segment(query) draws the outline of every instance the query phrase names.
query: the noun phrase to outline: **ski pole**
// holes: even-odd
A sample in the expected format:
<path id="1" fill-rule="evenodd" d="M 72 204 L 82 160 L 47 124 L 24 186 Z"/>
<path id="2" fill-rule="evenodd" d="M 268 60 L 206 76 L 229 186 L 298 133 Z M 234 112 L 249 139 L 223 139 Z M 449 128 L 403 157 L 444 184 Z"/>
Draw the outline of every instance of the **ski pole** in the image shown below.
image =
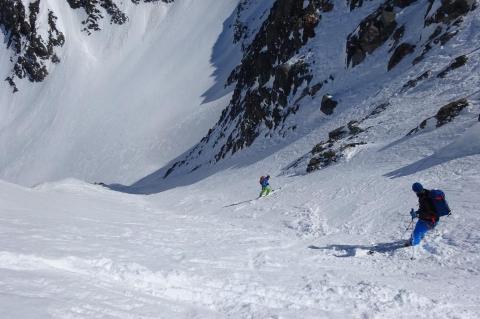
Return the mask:
<path id="1" fill-rule="evenodd" d="M 412 225 L 414 220 L 413 217 L 412 219 L 405 230 L 402 236 L 400 237 L 403 239 L 405 235 Z"/>

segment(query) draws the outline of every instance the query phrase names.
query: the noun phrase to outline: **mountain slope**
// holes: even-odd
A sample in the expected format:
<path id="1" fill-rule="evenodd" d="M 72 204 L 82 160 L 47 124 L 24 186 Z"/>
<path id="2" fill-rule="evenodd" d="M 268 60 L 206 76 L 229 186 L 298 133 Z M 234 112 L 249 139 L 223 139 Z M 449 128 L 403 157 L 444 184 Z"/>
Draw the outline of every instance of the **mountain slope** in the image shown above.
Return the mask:
<path id="1" fill-rule="evenodd" d="M 16 79 L 16 94 L 7 81 L 0 85 L 0 178 L 37 187 L 28 188 L 0 181 L 0 316 L 4 318 L 153 318 L 395 318 L 474 319 L 480 312 L 480 251 L 478 190 L 480 186 L 480 62 L 480 20 L 475 3 L 467 1 L 241 1 L 179 0 L 172 3 L 125 1 L 81 1 L 86 7 L 73 10 L 65 1 L 40 1 L 55 12 L 58 30 L 66 37 L 64 45 L 53 48 L 61 62 L 52 66 L 44 80 L 35 84 L 26 79 Z M 403 246 L 411 231 L 410 210 L 418 204 L 410 185 L 418 181 L 426 187 L 444 190 L 453 215 L 442 219 L 415 250 Z M 103 4 L 114 3 L 129 19 L 123 24 L 108 25 L 115 14 L 91 21 L 88 3 L 105 15 Z M 258 177 L 270 173 L 274 194 L 259 200 Z M 71 176 L 93 181 L 129 183 L 140 178 L 133 186 L 109 186 L 123 192 L 71 178 L 49 183 L 42 182 Z M 10 73 L 12 50 L 1 46 L 0 72 Z M 192 146 L 211 127 L 208 137 L 179 157 L 171 160 Z M 48 18 L 48 10 L 40 10 L 39 17 Z M 83 31 L 82 20 L 94 28 Z"/>
<path id="2" fill-rule="evenodd" d="M 309 1 L 302 4 L 294 1 L 278 1 L 272 6 L 269 15 L 244 51 L 242 62 L 231 74 L 229 83 L 235 83 L 235 91 L 228 107 L 224 110 L 220 119 L 197 146 L 157 173 L 158 177 L 185 174 L 202 166 L 214 164 L 253 144 L 269 143 L 273 145 L 272 152 L 313 131 L 322 126 L 330 126 L 337 116 L 349 117 L 360 125 L 363 119 L 357 114 L 362 112 L 364 118 L 377 107 L 383 104 L 391 105 L 392 110 L 400 107 L 391 103 L 389 99 L 406 100 L 412 97 L 412 88 L 420 84 L 424 86 L 440 85 L 443 91 L 458 89 L 458 99 L 474 94 L 478 78 L 473 74 L 462 82 L 448 81 L 450 72 L 464 72 L 466 63 L 470 71 L 478 68 L 478 9 L 475 2 L 459 0 L 449 2 L 433 1 L 390 1 L 352 2 L 348 5 L 342 2 Z M 445 101 L 441 99 L 432 99 L 429 106 L 419 103 L 410 110 L 412 116 L 435 107 Z M 331 94 L 334 96 L 330 107 L 326 98 Z M 462 83 L 472 83 L 469 88 Z M 348 126 L 348 120 L 340 125 Z M 296 21 L 289 24 L 284 21 Z"/>
<path id="3" fill-rule="evenodd" d="M 151 183 L 163 188 L 165 177 L 181 176 L 200 169 L 204 176 L 235 164 L 238 153 L 254 162 L 300 139 L 307 138 L 310 144 L 300 158 L 293 158 L 285 171 L 306 172 L 338 162 L 357 147 L 371 142 L 368 137 L 369 122 L 377 123 L 370 113 L 396 112 L 402 102 L 430 95 L 427 103 L 413 102 L 408 119 L 420 122 L 434 115 L 442 106 L 459 99 L 473 97 L 478 79 L 474 73 L 466 73 L 460 82 L 455 74 L 478 69 L 478 9 L 476 3 L 469 0 L 443 1 L 387 1 L 353 2 L 312 0 L 306 2 L 286 0 L 271 1 L 234 0 L 214 5 L 194 1 L 145 3 L 136 1 L 119 4 L 115 2 L 29 2 L 32 9 L 39 3 L 40 12 L 29 22 L 51 56 L 36 59 L 47 66 L 43 82 L 33 84 L 25 80 L 14 82 L 20 91 L 12 95 L 8 81 L 3 82 L 1 100 L 0 145 L 6 156 L 0 159 L 0 175 L 3 179 L 29 185 L 71 176 L 91 181 L 128 184 L 137 181 L 135 189 Z M 18 53 L 6 47 L 0 52 L 6 56 L 26 54 L 32 50 L 25 44 Z M 402 128 L 387 138 L 393 140 L 412 130 L 414 126 Z M 7 76 L 12 65 L 4 58 L 0 70 Z M 51 11 L 55 16 L 55 31 L 48 22 Z M 438 92 L 456 90 L 459 94 L 439 96 Z M 233 160 L 223 165 L 217 164 L 233 156 Z M 191 148 L 207 130 L 207 135 L 195 146 Z M 48 59 L 61 61 L 52 65 Z"/>
<path id="4" fill-rule="evenodd" d="M 260 172 L 272 171 L 296 151 L 287 149 L 256 164 L 223 171 L 197 183 L 148 196 L 113 192 L 102 187 L 72 180 L 25 189 L 5 183 L 0 183 L 0 232 L 4 245 L 0 252 L 0 302 L 4 316 L 37 318 L 94 317 L 121 318 L 267 318 L 271 317 L 294 318 L 442 318 L 474 319 L 479 311 L 479 257 L 480 241 L 477 230 L 480 224 L 476 191 L 480 185 L 477 148 L 473 156 L 465 146 L 478 131 L 479 123 L 475 122 L 463 133 L 456 127 L 457 141 L 447 147 L 458 157 L 431 167 L 422 166 L 402 177 L 392 179 L 384 175 L 421 158 L 426 145 L 441 129 L 431 131 L 384 150 L 386 143 L 370 146 L 345 163 L 304 176 L 273 176 L 271 184 L 279 192 L 260 200 L 252 200 L 258 195 L 257 176 Z M 409 210 L 416 205 L 416 197 L 410 190 L 411 181 L 419 180 L 427 187 L 442 188 L 446 193 L 454 215 L 444 218 L 434 231 L 430 232 L 411 260 L 412 250 L 402 248 L 403 239 L 408 238 Z"/>
<path id="5" fill-rule="evenodd" d="M 65 44 L 55 49 L 60 63 L 48 66 L 49 75 L 42 82 L 32 83 L 26 79 L 14 81 L 19 92 L 12 94 L 10 85 L 6 82 L 0 82 L 0 148 L 5 156 L 0 157 L 0 175 L 3 179 L 27 185 L 72 176 L 92 181 L 117 182 L 132 182 L 166 163 L 197 141 L 198 137 L 212 125 L 221 111 L 223 100 L 202 105 L 202 96 L 215 82 L 212 76 L 214 69 L 210 62 L 213 47 L 222 31 L 222 23 L 234 8 L 236 1 L 208 2 L 188 1 L 166 4 L 162 2 L 134 4 L 126 1 L 120 8 L 129 19 L 121 25 L 110 25 L 107 17 L 99 22 L 102 30 L 89 33 L 83 31 L 84 10 L 71 8 L 67 1 L 49 1 L 41 0 L 42 12 L 46 15 L 48 7 L 57 17 L 56 26 L 65 37 Z M 0 52 L 3 58 L 0 63 L 0 74 L 7 78 L 12 66 L 9 59 L 13 51 L 2 46 Z M 40 14 L 38 20 L 43 22 L 47 16 Z M 217 98 L 229 93 L 218 91 Z M 45 31 L 39 22 L 38 33 Z"/>

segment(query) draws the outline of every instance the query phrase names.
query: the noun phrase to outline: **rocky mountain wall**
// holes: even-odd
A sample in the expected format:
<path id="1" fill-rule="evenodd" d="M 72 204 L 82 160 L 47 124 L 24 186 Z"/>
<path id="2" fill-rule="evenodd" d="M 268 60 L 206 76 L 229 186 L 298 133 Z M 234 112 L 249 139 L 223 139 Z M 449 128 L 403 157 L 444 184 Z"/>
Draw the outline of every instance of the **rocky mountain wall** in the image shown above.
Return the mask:
<path id="1" fill-rule="evenodd" d="M 345 28 L 345 24 L 350 25 L 351 30 L 344 40 L 344 52 L 337 52 L 338 56 L 345 56 L 344 65 L 335 65 L 344 82 L 358 81 L 358 72 L 367 77 L 372 77 L 377 72 L 376 78 L 380 79 L 392 72 L 392 77 L 406 77 L 401 74 L 419 68 L 419 64 L 436 49 L 441 49 L 459 34 L 465 17 L 477 9 L 477 3 L 472 0 L 417 0 L 347 1 L 323 1 L 277 0 L 273 4 L 267 17 L 249 45 L 245 47 L 242 61 L 232 72 L 226 85 L 235 85 L 233 96 L 218 122 L 198 144 L 165 171 L 164 178 L 177 171 L 186 172 L 195 170 L 203 165 L 215 163 L 250 146 L 260 138 L 267 139 L 277 136 L 284 137 L 294 133 L 298 127 L 295 118 L 305 104 L 318 95 L 323 96 L 320 109 L 327 117 L 335 113 L 337 108 L 347 108 L 329 94 L 325 87 L 336 87 L 339 92 L 343 84 L 331 74 L 313 65 L 317 61 L 323 61 L 328 57 L 309 43 L 315 43 L 317 32 Z M 417 79 L 405 83 L 404 90 L 420 81 L 428 80 L 432 71 L 424 71 Z M 374 68 L 364 71 L 356 71 L 368 60 L 371 64 L 376 55 L 376 65 L 384 65 L 383 69 Z M 457 68 L 466 63 L 458 56 L 447 71 Z M 242 33 L 246 26 L 236 26 L 236 36 L 232 42 L 242 38 Z M 350 143 L 349 148 L 361 145 L 364 141 Z M 244 0 L 239 6 L 245 6 L 254 2 Z M 322 165 L 309 165 L 309 172 Z M 333 156 L 327 156 L 327 162 L 334 162 Z M 329 16 L 344 18 L 337 21 Z"/>
<path id="2" fill-rule="evenodd" d="M 5 39 L 5 45 L 11 51 L 10 61 L 12 65 L 12 72 L 4 79 L 12 86 L 13 93 L 18 91 L 15 83 L 17 79 L 26 79 L 32 82 L 42 82 L 48 75 L 50 65 L 60 63 L 60 59 L 57 52 L 64 45 L 68 35 L 57 26 L 58 15 L 52 8 L 48 8 L 46 16 L 40 15 L 40 5 L 48 6 L 47 0 L 33 0 L 29 2 L 18 0 L 0 0 L 0 28 Z M 66 1 L 72 10 L 82 10 L 86 17 L 79 27 L 87 34 L 101 30 L 101 21 L 108 18 L 111 24 L 121 25 L 128 21 L 128 17 L 120 8 L 121 1 L 115 0 L 57 0 Z M 136 5 L 142 2 L 159 2 L 170 3 L 175 0 L 131 0 L 132 5 Z M 47 27 L 46 33 L 41 32 L 38 27 L 44 23 Z"/>

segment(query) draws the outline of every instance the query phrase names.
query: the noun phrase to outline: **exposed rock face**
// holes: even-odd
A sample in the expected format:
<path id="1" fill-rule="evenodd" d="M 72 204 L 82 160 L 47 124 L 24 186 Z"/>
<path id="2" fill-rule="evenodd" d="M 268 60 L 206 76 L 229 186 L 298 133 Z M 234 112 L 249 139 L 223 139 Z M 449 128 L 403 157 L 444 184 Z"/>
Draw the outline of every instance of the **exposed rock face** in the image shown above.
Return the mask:
<path id="1" fill-rule="evenodd" d="M 463 55 L 458 57 L 453 61 L 453 62 L 438 74 L 437 77 L 442 78 L 446 77 L 448 73 L 466 64 L 468 60 L 467 56 Z"/>
<path id="2" fill-rule="evenodd" d="M 366 116 L 364 120 L 365 120 L 376 117 L 380 114 L 384 112 L 390 105 L 390 103 L 389 102 L 385 102 L 375 107 L 373 111 L 368 115 Z"/>
<path id="3" fill-rule="evenodd" d="M 398 46 L 391 57 L 391 58 L 388 64 L 388 71 L 389 71 L 402 61 L 403 58 L 408 55 L 413 53 L 415 49 L 415 45 L 414 45 L 407 43 L 402 43 L 402 44 Z"/>
<path id="4" fill-rule="evenodd" d="M 437 121 L 436 126 L 437 128 L 442 126 L 450 122 L 456 117 L 460 114 L 461 111 L 469 105 L 467 99 L 462 99 L 455 101 L 448 104 L 442 107 L 435 116 L 435 117 Z"/>
<path id="5" fill-rule="evenodd" d="M 450 122 L 458 116 L 462 110 L 466 108 L 469 104 L 467 100 L 465 98 L 452 102 L 440 108 L 436 115 L 432 117 L 428 118 L 423 121 L 415 128 L 410 131 L 407 136 L 414 134 L 428 127 L 433 127 L 438 128 Z"/>
<path id="6" fill-rule="evenodd" d="M 404 43 L 397 47 L 397 46 L 405 31 L 405 27 L 402 26 L 396 29 L 397 23 L 395 19 L 396 12 L 414 3 L 417 0 L 388 0 L 374 12 L 363 20 L 354 32 L 350 34 L 347 40 L 347 65 L 353 67 L 363 62 L 367 55 L 372 54 L 375 50 L 381 46 L 390 38 L 395 40 L 391 50 L 395 49 L 388 66 L 389 71 L 398 64 L 405 56 L 414 52 L 416 44 L 408 43 Z M 458 33 L 458 27 L 461 22 L 461 18 L 469 12 L 475 9 L 475 0 L 431 0 L 425 18 L 424 25 L 428 26 L 432 24 L 439 24 L 423 46 L 423 52 L 413 60 L 413 65 L 421 61 L 434 45 L 443 45 Z M 363 1 L 355 0 L 349 1 L 351 10 L 362 5 Z M 438 7 L 433 5 L 438 1 L 442 1 Z M 433 13 L 432 8 L 437 8 Z"/>
<path id="7" fill-rule="evenodd" d="M 328 134 L 330 142 L 339 140 L 344 138 L 348 136 L 355 136 L 364 131 L 364 130 L 359 127 L 359 123 L 356 121 L 350 121 L 346 126 L 342 126 L 332 131 Z"/>
<path id="8" fill-rule="evenodd" d="M 55 51 L 57 47 L 63 46 L 65 39 L 63 33 L 58 30 L 55 23 L 57 18 L 52 11 L 48 11 L 48 37 L 44 38 L 37 33 L 37 15 L 39 14 L 40 0 L 35 1 L 30 3 L 28 8 L 29 14 L 26 14 L 26 9 L 20 0 L 0 0 L 0 26 L 3 27 L 6 33 L 5 37 L 7 47 L 12 49 L 14 53 L 11 59 L 13 66 L 13 74 L 5 79 L 12 87 L 14 92 L 18 90 L 15 84 L 14 78 L 24 79 L 25 78 L 33 82 L 40 82 L 46 77 L 48 73 L 46 65 L 48 61 L 56 64 L 60 61 Z"/>
<path id="9" fill-rule="evenodd" d="M 364 121 L 381 113 L 388 107 L 389 103 L 383 103 L 375 108 L 369 115 L 359 121 L 351 121 L 344 125 L 333 130 L 328 133 L 328 140 L 316 144 L 309 153 L 298 159 L 293 163 L 284 169 L 285 172 L 290 170 L 299 168 L 304 169 L 308 173 L 313 172 L 337 163 L 345 157 L 347 152 L 359 146 L 367 144 L 364 140 L 362 133 L 366 132 L 371 127 L 363 128 L 360 126 Z"/>
<path id="10" fill-rule="evenodd" d="M 342 126 L 328 133 L 329 138 L 326 142 L 322 142 L 314 146 L 309 155 L 310 159 L 307 164 L 306 171 L 308 173 L 327 167 L 337 162 L 345 156 L 345 151 L 367 143 L 361 141 L 356 138 L 359 134 L 366 131 L 359 126 L 360 123 L 356 121 L 351 121 L 346 126 Z"/>
<path id="11" fill-rule="evenodd" d="M 424 44 L 422 53 L 413 60 L 414 65 L 423 60 L 426 55 L 434 46 L 439 45 L 443 46 L 454 37 L 458 34 L 460 25 L 462 21 L 462 17 L 464 16 L 476 8 L 476 4 L 474 0 L 432 0 L 425 16 L 425 26 L 429 26 L 433 24 L 437 25 L 426 43 Z M 433 8 L 438 8 L 434 11 L 432 11 Z M 439 1 L 439 5 L 434 5 Z"/>
<path id="12" fill-rule="evenodd" d="M 52 10 L 48 10 L 47 22 L 48 26 L 47 36 L 41 35 L 38 31 L 40 20 L 46 17 L 39 17 L 41 0 L 33 0 L 26 8 L 22 0 L 0 0 L 0 28 L 4 31 L 6 47 L 12 49 L 12 73 L 5 79 L 12 87 L 14 92 L 18 91 L 14 80 L 25 78 L 32 82 L 41 82 L 48 76 L 48 64 L 61 62 L 56 51 L 64 45 L 66 37 L 57 27 L 56 22 L 58 18 Z M 67 1 L 72 9 L 78 9 L 83 8 L 88 17 L 82 22 L 87 33 L 100 30 L 99 20 L 104 18 L 105 13 L 111 17 L 111 23 L 122 24 L 126 22 L 128 18 L 118 7 L 113 0 L 57 0 L 61 1 Z M 143 2 L 154 2 L 158 1 L 167 2 L 173 2 L 173 0 L 143 0 Z M 141 0 L 130 0 L 137 5 Z"/>
<path id="13" fill-rule="evenodd" d="M 405 84 L 404 84 L 402 88 L 402 92 L 404 92 L 409 89 L 417 86 L 419 82 L 421 82 L 431 77 L 432 73 L 430 70 L 428 70 L 416 78 L 412 80 L 410 80 Z"/>
<path id="14" fill-rule="evenodd" d="M 396 15 L 393 3 L 393 1 L 387 1 L 384 5 L 380 6 L 377 10 L 363 20 L 354 32 L 349 35 L 347 41 L 347 65 L 354 67 L 362 62 L 366 58 L 367 54 L 370 54 L 386 42 L 392 35 L 396 29 L 397 23 L 395 19 Z"/>
<path id="15" fill-rule="evenodd" d="M 233 43 L 240 43 L 244 55 L 241 63 L 230 75 L 227 85 L 236 85 L 232 99 L 217 123 L 197 145 L 167 169 L 164 178 L 176 171 L 186 172 L 208 163 L 212 164 L 251 145 L 258 137 L 284 136 L 298 127 L 292 119 L 303 105 L 302 100 L 307 96 L 314 96 L 334 79 L 332 74 L 327 80 L 318 82 L 318 77 L 328 78 L 326 74 L 313 73 L 315 58 L 321 57 L 321 52 L 310 51 L 306 53 L 300 50 L 315 36 L 316 27 L 321 28 L 322 15 L 334 8 L 330 1 L 306 0 L 276 0 L 261 27 L 253 31 L 241 20 L 241 11 L 250 6 L 255 0 L 241 0 L 237 10 L 237 18 L 233 24 Z M 385 63 L 387 72 L 396 67 L 409 55 L 420 52 L 413 60 L 414 65 L 419 62 L 436 46 L 444 45 L 459 33 L 462 17 L 475 7 L 471 0 L 429 0 L 430 6 L 426 8 L 415 0 L 384 0 L 372 13 L 361 13 L 356 9 L 364 5 L 364 0 L 346 0 L 355 15 L 365 14 L 363 20 L 351 31 L 346 40 L 346 68 L 352 68 L 364 62 L 366 57 L 385 45 L 390 57 Z M 351 137 L 352 132 L 347 126 L 332 133 L 328 142 L 320 143 L 308 160 L 312 160 L 309 170 L 332 163 L 341 158 L 345 150 L 365 141 L 359 140 L 328 146 L 335 135 Z M 423 71 L 400 89 L 401 94 L 432 77 L 432 71 Z M 319 109 L 326 115 L 334 114 L 338 102 L 324 95 Z M 377 115 L 387 109 L 389 103 L 382 103 L 362 121 Z M 406 21 L 405 15 L 410 15 L 418 21 L 400 24 L 399 21 Z M 201 154 L 206 150 L 215 152 L 212 159 Z M 421 14 L 411 13 L 420 8 L 426 11 Z M 411 28 L 423 24 L 425 29 Z M 455 62 L 446 72 L 458 66 Z M 405 9 L 413 4 L 417 7 Z M 397 20 L 399 13 L 404 16 Z M 305 162 L 304 158 L 298 161 Z"/>
<path id="16" fill-rule="evenodd" d="M 434 14 L 429 17 L 426 21 L 426 25 L 429 25 L 433 23 L 441 23 L 448 24 L 453 22 L 460 17 L 464 16 L 466 14 L 470 11 L 474 9 L 475 5 L 475 0 L 441 0 L 441 6 L 436 10 Z M 431 3 L 433 4 L 433 0 Z"/>
<path id="17" fill-rule="evenodd" d="M 113 24 L 124 24 L 128 19 L 125 13 L 120 10 L 114 0 L 66 0 L 72 9 L 83 9 L 88 17 L 82 22 L 84 26 L 83 30 L 89 34 L 93 31 L 100 31 L 99 21 L 104 18 L 102 10 L 103 11 L 110 16 L 110 22 Z M 173 2 L 175 0 L 142 0 L 145 2 L 157 2 L 159 1 L 167 3 Z M 131 2 L 137 4 L 143 2 L 140 0 L 131 0 Z"/>
<path id="18" fill-rule="evenodd" d="M 277 0 L 268 2 L 273 7 L 257 15 L 251 28 L 248 20 L 259 0 L 240 0 L 232 21 L 233 35 L 232 42 L 238 46 L 243 54 L 242 62 L 230 74 L 226 83 L 235 87 L 231 100 L 218 121 L 196 147 L 169 168 L 165 177 L 180 167 L 190 171 L 195 170 L 205 163 L 214 163 L 251 145 L 258 137 L 283 136 L 296 129 L 297 122 L 290 120 L 304 104 L 301 100 L 307 97 L 323 96 L 320 106 L 321 111 L 328 115 L 338 112 L 337 101 L 321 90 L 326 88 L 343 100 L 342 91 L 333 91 L 342 85 L 328 85 L 337 74 L 336 65 L 331 69 L 314 67 L 315 61 L 325 57 L 335 61 L 335 55 L 330 52 L 324 57 L 320 51 L 323 44 L 310 43 L 325 22 L 327 30 L 332 30 L 331 19 L 322 20 L 322 16 L 334 9 L 332 0 Z M 473 0 L 430 0 L 431 5 L 428 9 L 420 3 L 414 8 L 403 9 L 413 4 L 416 0 L 381 0 L 378 7 L 357 9 L 364 4 L 364 0 L 347 0 L 355 20 L 361 14 L 363 18 L 359 24 L 348 25 L 346 42 L 347 74 L 358 70 L 348 70 L 364 62 L 366 57 L 382 47 L 382 54 L 388 52 L 389 58 L 376 61 L 379 70 L 390 70 L 396 67 L 410 54 L 418 53 L 413 63 L 419 63 L 435 45 L 443 45 L 458 34 L 463 16 L 475 7 Z M 6 45 L 14 51 L 12 74 L 5 79 L 16 90 L 15 81 L 24 77 L 32 81 L 42 81 L 48 74 L 50 64 L 59 62 L 58 51 L 65 41 L 65 37 L 57 27 L 55 13 L 49 11 L 48 36 L 39 36 L 37 30 L 37 17 L 40 0 L 33 1 L 26 10 L 22 0 L 0 0 L 0 25 L 6 32 Z M 142 2 L 172 2 L 172 0 L 89 0 L 65 0 L 71 8 L 86 15 L 80 27 L 86 34 L 100 30 L 107 23 L 120 25 L 129 21 L 121 4 L 126 1 L 136 4 Z M 319 143 L 312 151 L 310 170 L 333 163 L 343 156 L 344 151 L 360 144 L 365 140 L 355 139 L 364 132 L 357 122 L 351 122 L 329 133 L 328 141 Z M 403 92 L 432 77 L 431 73 L 422 68 L 421 75 L 416 74 L 401 88 Z M 437 75 L 441 77 L 468 61 L 459 57 Z M 380 105 L 365 118 L 375 117 L 390 105 L 385 103 Z M 405 15 L 419 8 L 426 11 L 406 19 Z M 416 26 L 429 26 L 423 30 L 413 30 L 412 25 Z M 337 50 L 345 52 L 345 47 L 339 45 Z M 415 19 L 412 23 L 402 22 Z M 214 156 L 207 157 L 207 151 Z"/>
<path id="19" fill-rule="evenodd" d="M 327 12 L 333 9 L 333 4 L 327 0 L 311 0 L 307 1 L 285 0 L 277 0 L 272 7 L 268 16 L 249 46 L 245 48 L 242 63 L 229 75 L 228 84 L 236 83 L 232 99 L 216 125 L 188 155 L 185 160 L 176 163 L 165 173 L 166 177 L 177 168 L 187 164 L 201 153 L 201 149 L 209 143 L 214 146 L 215 152 L 214 162 L 222 159 L 228 154 L 232 154 L 245 147 L 249 147 L 258 136 L 263 125 L 269 130 L 286 129 L 282 125 L 288 116 L 298 111 L 299 105 L 295 103 L 289 105 L 288 98 L 300 92 L 301 98 L 308 95 L 312 95 L 321 88 L 321 84 L 310 87 L 312 77 L 308 63 L 301 58 L 294 61 L 289 60 L 315 35 L 315 28 L 320 21 L 322 12 Z M 242 26 L 235 40 L 242 37 Z M 302 92 L 297 91 L 303 86 Z M 243 0 L 240 5 L 246 5 Z"/>
<path id="20" fill-rule="evenodd" d="M 123 24 L 127 21 L 127 17 L 117 6 L 112 0 L 66 0 L 72 9 L 76 9 L 83 8 L 87 16 L 87 18 L 81 23 L 85 26 L 83 30 L 90 34 L 90 30 L 99 31 L 100 27 L 98 23 L 99 20 L 103 19 L 102 12 L 100 9 L 102 7 L 111 18 L 111 23 L 119 24 Z"/>

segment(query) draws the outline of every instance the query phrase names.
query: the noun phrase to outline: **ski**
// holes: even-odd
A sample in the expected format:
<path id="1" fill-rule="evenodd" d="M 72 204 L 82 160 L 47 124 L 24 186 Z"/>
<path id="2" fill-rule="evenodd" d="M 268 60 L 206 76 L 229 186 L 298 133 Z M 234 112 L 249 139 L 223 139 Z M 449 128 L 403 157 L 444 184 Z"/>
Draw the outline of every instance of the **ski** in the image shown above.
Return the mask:
<path id="1" fill-rule="evenodd" d="M 281 186 L 280 188 L 272 190 L 269 194 L 264 196 L 258 197 L 252 199 L 246 200 L 224 206 L 222 207 L 225 208 L 236 206 L 243 204 L 246 204 L 255 202 L 258 200 L 266 198 L 271 196 L 281 190 Z"/>

